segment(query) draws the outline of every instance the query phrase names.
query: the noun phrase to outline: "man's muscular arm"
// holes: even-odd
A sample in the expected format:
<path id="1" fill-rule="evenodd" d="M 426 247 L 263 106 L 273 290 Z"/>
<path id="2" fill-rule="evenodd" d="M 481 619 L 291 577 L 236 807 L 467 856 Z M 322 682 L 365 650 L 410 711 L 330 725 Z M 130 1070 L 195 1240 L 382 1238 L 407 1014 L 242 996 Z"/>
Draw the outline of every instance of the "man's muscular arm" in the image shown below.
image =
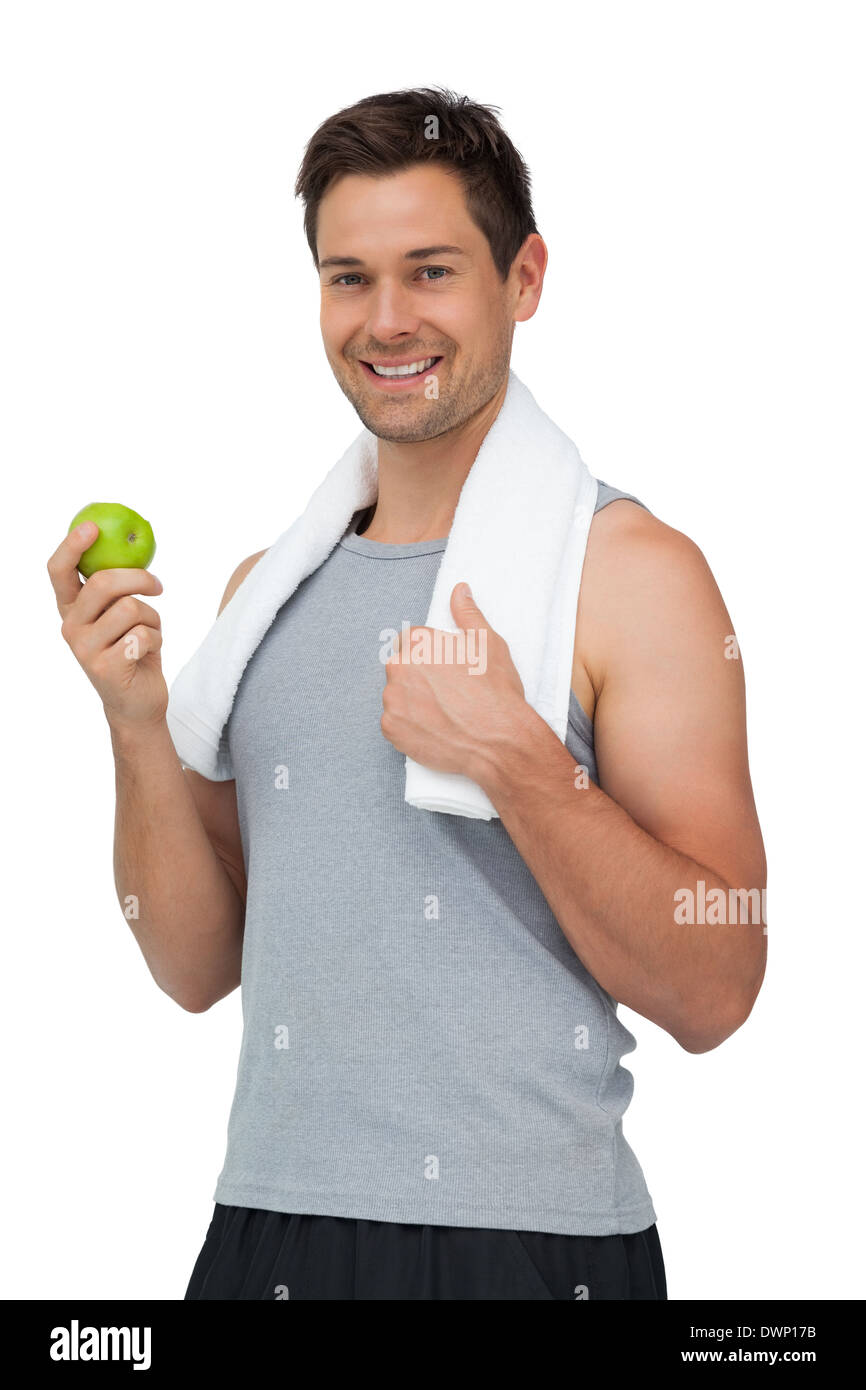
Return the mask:
<path id="1" fill-rule="evenodd" d="M 731 643 L 732 624 L 704 556 L 691 541 L 627 502 L 605 508 L 594 520 L 580 599 L 575 664 L 588 675 L 595 693 L 595 745 L 600 786 L 575 787 L 574 760 L 529 706 L 520 734 L 482 762 L 482 782 L 583 964 L 613 997 L 664 1027 L 689 1051 L 700 1052 L 718 1045 L 744 1022 L 760 989 L 767 955 L 762 921 L 719 925 L 674 922 L 676 891 L 721 888 L 729 905 L 729 889 L 765 889 L 766 863 L 748 770 L 743 669 Z"/>
<path id="2" fill-rule="evenodd" d="M 487 674 L 478 677 L 455 668 L 388 664 L 383 731 L 398 748 L 428 765 L 465 773 L 485 789 L 581 962 L 612 997 L 661 1025 L 689 1052 L 707 1051 L 728 1037 L 748 1016 L 763 979 L 766 949 L 763 925 L 677 924 L 674 894 L 681 889 L 730 889 L 764 889 L 767 872 L 747 764 L 744 687 L 741 660 L 729 659 L 732 625 L 705 559 L 693 543 L 632 504 L 618 500 L 598 514 L 591 527 L 578 613 L 574 683 L 583 702 L 593 704 L 599 784 L 577 785 L 572 755 L 526 702 L 505 643 L 488 628 Z M 465 628 L 486 625 L 477 605 L 455 592 L 454 617 Z M 582 689 L 589 681 L 594 701 Z"/>
<path id="3" fill-rule="evenodd" d="M 239 982 L 244 910 L 245 884 L 234 783 L 212 783 L 181 766 L 164 719 L 169 695 L 160 664 L 161 626 L 158 612 L 135 594 L 155 595 L 163 591 L 159 580 L 148 571 L 131 568 L 101 571 L 82 584 L 75 566 L 98 532 L 87 522 L 66 536 L 48 563 L 64 637 L 100 697 L 111 734 L 116 769 L 115 876 L 118 899 L 153 976 L 162 989 L 186 1009 L 199 1012 L 232 990 Z M 258 557 L 253 555 L 236 570 L 223 598 L 223 607 Z"/>
<path id="4" fill-rule="evenodd" d="M 164 717 L 148 728 L 110 720 L 116 773 L 115 880 L 121 906 L 129 893 L 137 895 L 139 916 L 129 923 L 155 981 L 177 1002 L 190 1012 L 202 1012 L 238 987 L 240 977 L 246 884 L 234 781 L 212 782 L 179 763 Z M 224 607 L 260 555 L 246 559 L 232 575 L 219 607 Z"/>

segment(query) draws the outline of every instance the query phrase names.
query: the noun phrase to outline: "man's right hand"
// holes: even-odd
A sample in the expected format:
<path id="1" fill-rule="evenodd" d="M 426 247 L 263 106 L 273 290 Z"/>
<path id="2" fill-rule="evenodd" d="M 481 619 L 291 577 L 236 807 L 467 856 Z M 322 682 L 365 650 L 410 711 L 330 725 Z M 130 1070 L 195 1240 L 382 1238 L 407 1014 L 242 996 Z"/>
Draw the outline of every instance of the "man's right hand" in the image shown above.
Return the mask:
<path id="1" fill-rule="evenodd" d="M 161 668 L 160 651 L 162 640 L 159 614 L 134 594 L 156 595 L 162 592 L 162 583 L 146 569 L 122 568 L 98 571 L 82 584 L 76 564 L 99 534 L 94 522 L 86 522 L 68 534 L 48 561 L 48 570 L 62 622 L 61 633 L 101 698 L 107 719 L 112 728 L 149 727 L 164 720 L 169 692 Z"/>

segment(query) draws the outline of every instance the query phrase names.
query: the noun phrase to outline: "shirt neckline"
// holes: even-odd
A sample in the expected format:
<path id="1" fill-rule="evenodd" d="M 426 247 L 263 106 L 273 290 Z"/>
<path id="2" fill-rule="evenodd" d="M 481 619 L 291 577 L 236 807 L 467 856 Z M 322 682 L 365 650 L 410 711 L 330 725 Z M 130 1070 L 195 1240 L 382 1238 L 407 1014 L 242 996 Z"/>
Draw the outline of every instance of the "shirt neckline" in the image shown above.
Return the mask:
<path id="1" fill-rule="evenodd" d="M 447 545 L 447 537 L 411 543 L 388 543 L 371 540 L 365 536 L 356 534 L 355 529 L 363 512 L 359 511 L 354 514 L 347 530 L 339 543 L 344 548 L 359 554 L 381 559 L 398 559 L 444 552 Z"/>

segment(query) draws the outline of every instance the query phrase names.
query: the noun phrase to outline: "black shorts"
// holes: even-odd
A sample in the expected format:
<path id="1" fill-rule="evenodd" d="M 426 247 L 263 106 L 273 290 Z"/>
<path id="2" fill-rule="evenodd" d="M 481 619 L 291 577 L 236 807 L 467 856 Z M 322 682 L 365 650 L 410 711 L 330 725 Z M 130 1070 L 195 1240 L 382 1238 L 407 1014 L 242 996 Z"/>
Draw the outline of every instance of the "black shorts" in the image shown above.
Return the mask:
<path id="1" fill-rule="evenodd" d="M 217 1203 L 184 1299 L 189 1300 L 627 1300 L 665 1300 L 667 1296 L 662 1250 L 655 1224 L 634 1235 L 584 1236 L 482 1228 L 407 1224 L 318 1215 L 281 1213 Z"/>

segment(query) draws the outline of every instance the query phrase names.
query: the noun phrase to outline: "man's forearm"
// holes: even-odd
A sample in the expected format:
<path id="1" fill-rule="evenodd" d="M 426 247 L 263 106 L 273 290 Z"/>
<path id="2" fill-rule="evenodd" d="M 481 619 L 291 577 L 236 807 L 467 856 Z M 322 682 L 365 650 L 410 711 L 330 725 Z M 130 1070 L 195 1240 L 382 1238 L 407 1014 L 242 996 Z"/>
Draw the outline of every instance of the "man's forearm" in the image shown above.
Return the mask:
<path id="1" fill-rule="evenodd" d="M 727 901 L 730 887 L 716 872 L 653 838 L 595 784 L 575 786 L 575 760 L 544 721 L 529 707 L 512 729 L 481 749 L 472 775 L 487 792 L 514 843 L 538 883 L 566 937 L 588 971 L 612 997 L 662 1026 L 690 1051 L 704 1051 L 725 1039 L 746 1017 L 760 987 L 766 942 L 762 924 L 692 925 L 675 922 L 675 893 L 704 881 L 707 893 L 721 888 Z"/>
<path id="2" fill-rule="evenodd" d="M 120 904 L 157 984 L 186 1009 L 200 1011 L 231 991 L 239 982 L 244 911 L 240 897 L 205 830 L 164 720 L 149 728 L 111 729 L 116 771 L 115 880 Z"/>

